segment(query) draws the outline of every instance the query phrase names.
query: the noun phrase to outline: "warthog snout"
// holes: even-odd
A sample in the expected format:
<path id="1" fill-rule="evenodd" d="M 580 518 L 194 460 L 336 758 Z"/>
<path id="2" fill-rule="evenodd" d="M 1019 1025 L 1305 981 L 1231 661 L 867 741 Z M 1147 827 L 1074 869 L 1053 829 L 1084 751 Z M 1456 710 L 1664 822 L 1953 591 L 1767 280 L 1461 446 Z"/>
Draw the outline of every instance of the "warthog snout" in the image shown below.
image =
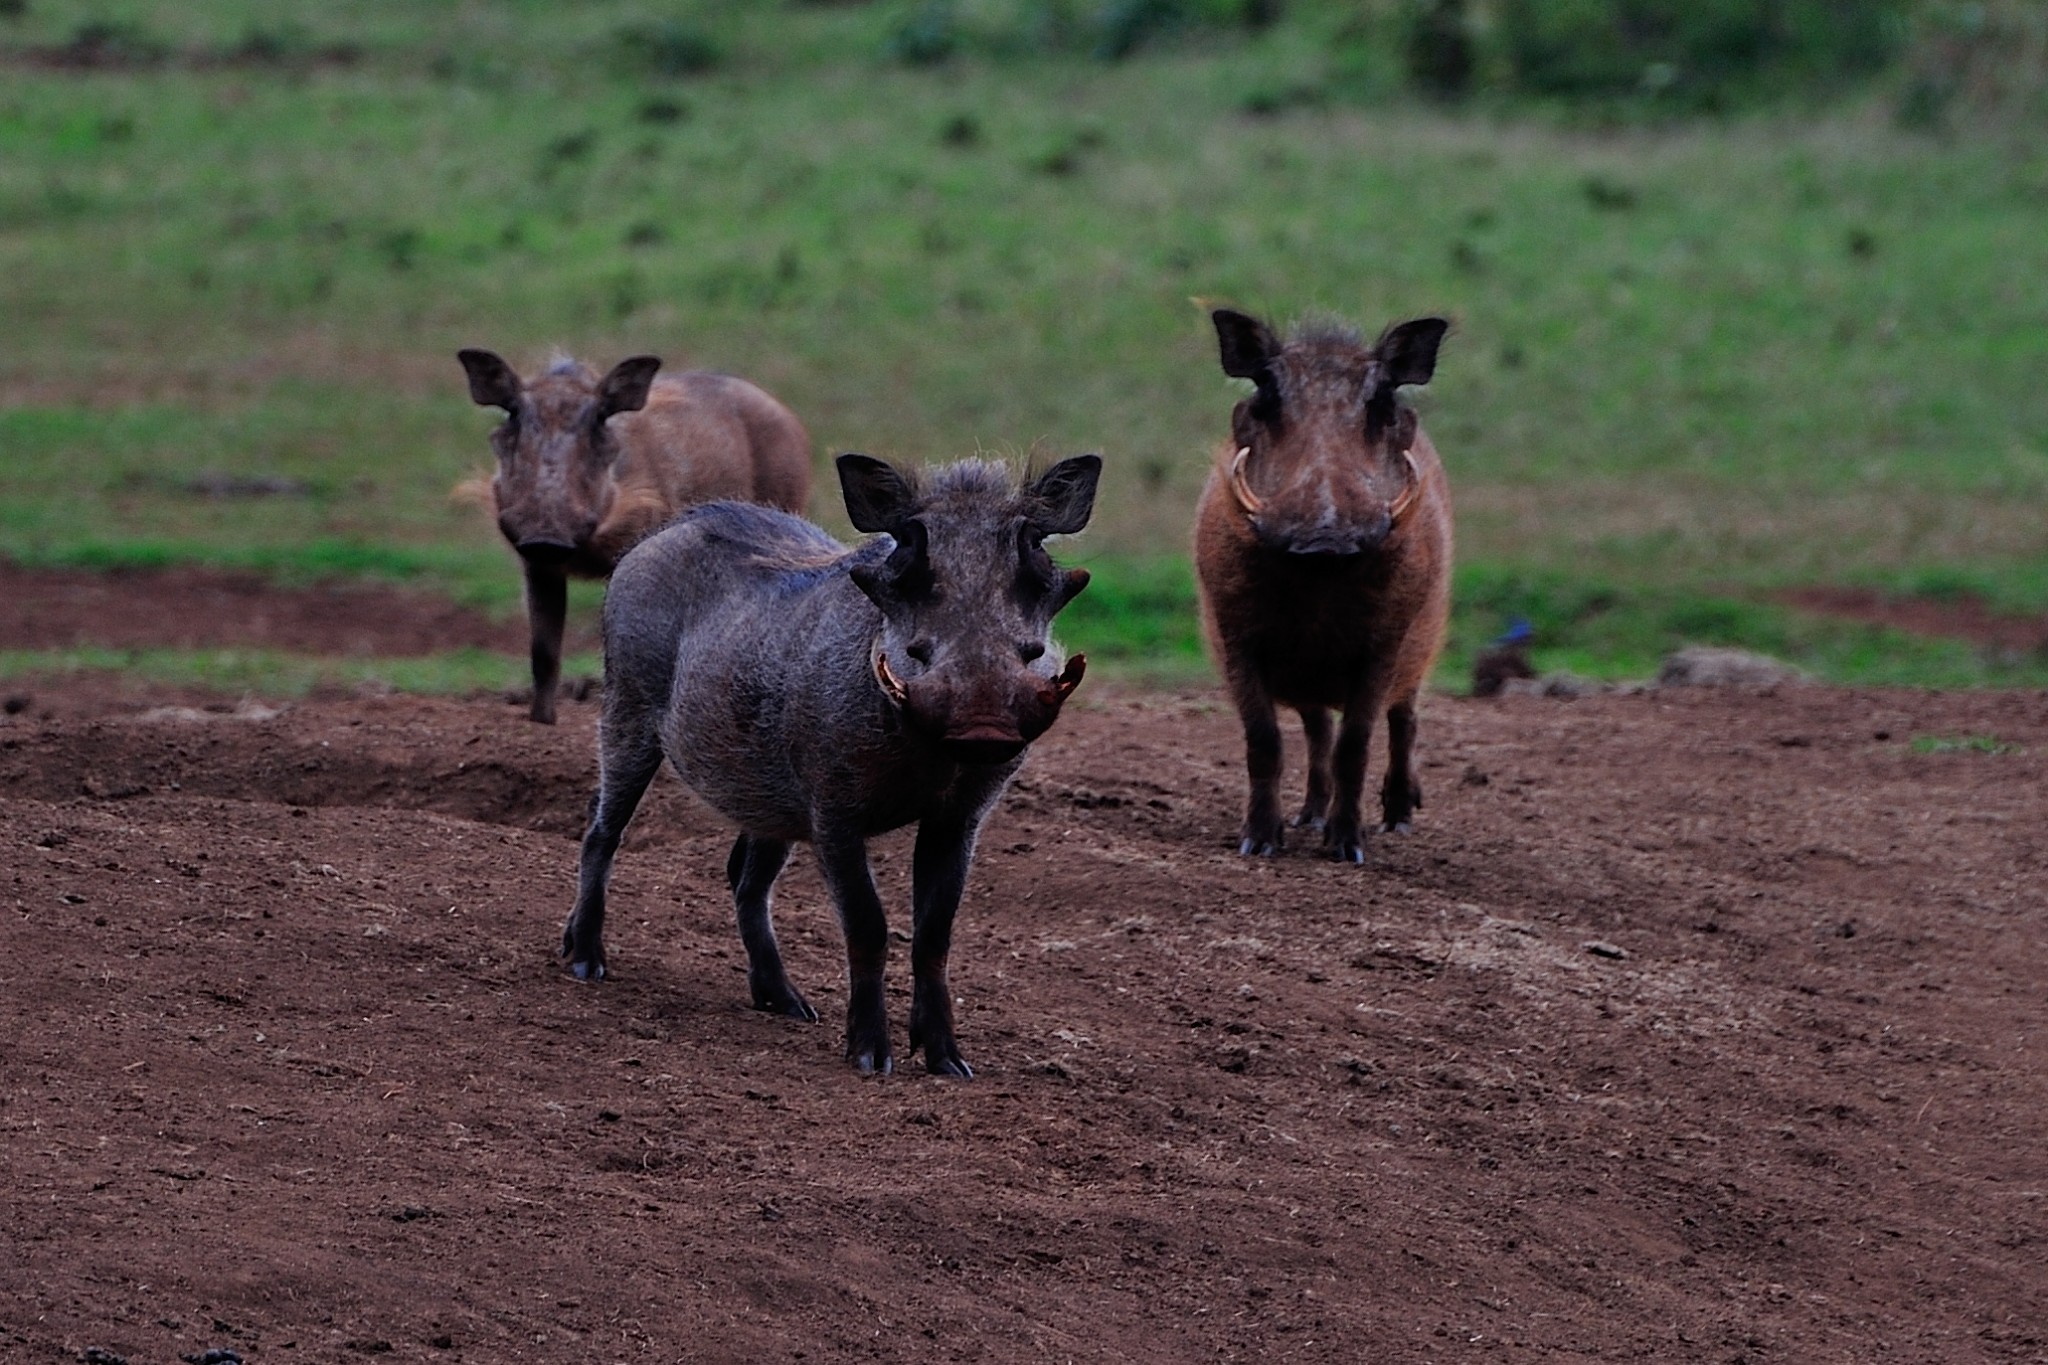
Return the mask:
<path id="1" fill-rule="evenodd" d="M 956 762 L 999 765 L 1017 757 L 1034 740 L 1049 730 L 1085 672 L 1085 655 L 1070 656 L 1061 672 L 1050 679 L 1026 666 L 1042 655 L 1042 649 L 1019 649 L 1010 664 L 984 659 L 945 659 L 904 680 L 888 664 L 887 652 L 879 640 L 874 660 L 877 680 L 911 728 L 938 742 Z M 914 660 L 931 648 L 919 641 L 907 651 Z"/>
<path id="2" fill-rule="evenodd" d="M 547 565 L 563 564 L 580 549 L 580 540 L 575 540 L 551 536 L 536 536 L 517 538 L 508 535 L 508 539 L 513 539 L 517 552 L 525 559 L 536 564 Z"/>
<path id="3" fill-rule="evenodd" d="M 1342 561 L 1375 550 L 1384 542 L 1393 525 L 1392 518 L 1383 512 L 1361 524 L 1310 528 L 1305 530 L 1270 527 L 1255 519 L 1254 525 L 1262 543 L 1268 548 L 1307 560 Z"/>

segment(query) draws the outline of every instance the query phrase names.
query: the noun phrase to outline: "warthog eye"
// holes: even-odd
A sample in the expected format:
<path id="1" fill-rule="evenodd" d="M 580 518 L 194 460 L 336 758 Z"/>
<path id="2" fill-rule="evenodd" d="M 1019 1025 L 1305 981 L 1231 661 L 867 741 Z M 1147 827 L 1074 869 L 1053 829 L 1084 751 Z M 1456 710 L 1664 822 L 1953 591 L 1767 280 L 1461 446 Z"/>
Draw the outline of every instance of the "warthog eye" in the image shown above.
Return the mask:
<path id="1" fill-rule="evenodd" d="M 933 646 L 928 640 L 917 640 L 909 644 L 906 648 L 906 652 L 911 659 L 921 665 L 930 665 L 933 653 Z"/>
<path id="2" fill-rule="evenodd" d="M 1017 649 L 1022 662 L 1029 663 L 1041 658 L 1046 652 L 1045 643 L 1033 641 L 1021 643 Z"/>

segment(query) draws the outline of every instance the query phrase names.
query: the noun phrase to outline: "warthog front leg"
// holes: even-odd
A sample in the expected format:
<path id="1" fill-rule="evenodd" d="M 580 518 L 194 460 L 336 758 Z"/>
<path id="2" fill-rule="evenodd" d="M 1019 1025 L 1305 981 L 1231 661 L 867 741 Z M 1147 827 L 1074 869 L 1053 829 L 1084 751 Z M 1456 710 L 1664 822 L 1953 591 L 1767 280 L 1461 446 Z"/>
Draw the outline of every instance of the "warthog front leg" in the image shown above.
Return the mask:
<path id="1" fill-rule="evenodd" d="M 1389 764 L 1382 789 L 1383 832 L 1410 833 L 1413 811 L 1422 806 L 1422 792 L 1412 766 L 1413 747 L 1417 729 L 1415 701 L 1410 698 L 1390 707 L 1387 712 L 1389 743 Z"/>
<path id="2" fill-rule="evenodd" d="M 1306 742 L 1308 776 L 1305 803 L 1293 824 L 1319 831 L 1325 826 L 1333 785 L 1332 773 L 1333 731 L 1328 709 L 1318 706 L 1303 706 L 1299 710 Z"/>
<path id="3" fill-rule="evenodd" d="M 572 973 L 580 979 L 595 981 L 606 975 L 602 936 L 610 869 L 624 831 L 661 762 L 662 753 L 656 736 L 633 727 L 624 735 L 609 715 L 600 745 L 600 779 L 581 849 L 578 898 L 563 931 L 562 952 Z"/>
<path id="4" fill-rule="evenodd" d="M 923 1048 L 929 1073 L 971 1079 L 972 1070 L 958 1051 L 947 970 L 953 924 L 964 889 L 975 841 L 975 827 L 929 818 L 920 825 L 914 852 L 913 873 L 914 915 L 912 945 L 913 993 L 909 1031 L 909 1052 Z"/>
<path id="5" fill-rule="evenodd" d="M 816 1022 L 818 1014 L 788 980 L 773 927 L 771 908 L 772 885 L 788 859 L 791 846 L 784 841 L 739 835 L 726 866 L 739 930 L 749 958 L 749 984 L 754 1008 Z"/>
<path id="6" fill-rule="evenodd" d="M 846 1057 L 863 1075 L 888 1074 L 894 1069 L 889 1041 L 883 983 L 887 952 L 886 916 L 874 884 L 863 839 L 853 834 L 829 834 L 820 828 L 814 837 L 821 873 L 835 900 L 845 940 L 849 977 Z"/>
<path id="7" fill-rule="evenodd" d="M 1346 707 L 1337 737 L 1332 765 L 1335 788 L 1334 807 L 1324 830 L 1324 847 L 1339 861 L 1362 865 L 1366 838 L 1362 823 L 1362 801 L 1368 753 L 1376 706 L 1356 702 Z"/>
<path id="8" fill-rule="evenodd" d="M 1285 846 L 1278 790 L 1284 763 L 1282 740 L 1273 699 L 1247 667 L 1231 670 L 1230 687 L 1245 732 L 1246 764 L 1249 792 L 1239 851 L 1242 856 L 1276 856 Z"/>
<path id="9" fill-rule="evenodd" d="M 552 725 L 556 719 L 555 706 L 567 612 L 567 576 L 559 567 L 540 565 L 528 560 L 525 567 L 528 607 L 531 631 L 531 661 L 533 689 L 530 717 L 535 722 Z"/>

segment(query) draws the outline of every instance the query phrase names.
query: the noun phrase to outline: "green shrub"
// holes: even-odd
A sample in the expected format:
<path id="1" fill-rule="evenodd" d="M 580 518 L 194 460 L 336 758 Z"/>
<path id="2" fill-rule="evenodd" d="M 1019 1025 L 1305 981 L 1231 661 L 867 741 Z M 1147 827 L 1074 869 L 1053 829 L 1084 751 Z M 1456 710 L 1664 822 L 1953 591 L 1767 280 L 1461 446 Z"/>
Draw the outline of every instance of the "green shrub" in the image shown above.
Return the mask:
<path id="1" fill-rule="evenodd" d="M 700 28 L 674 20 L 661 20 L 655 22 L 624 25 L 616 31 L 615 40 L 629 65 L 659 77 L 676 78 L 704 73 L 719 67 L 724 56 L 715 40 Z"/>
<path id="2" fill-rule="evenodd" d="M 1905 34 L 1903 0 L 1500 0 L 1488 37 L 1513 92 L 1578 100 L 1637 100 L 1681 108 L 1720 109 L 1739 99 L 1779 93 L 1795 87 L 1824 87 L 1876 72 L 1898 54 Z"/>

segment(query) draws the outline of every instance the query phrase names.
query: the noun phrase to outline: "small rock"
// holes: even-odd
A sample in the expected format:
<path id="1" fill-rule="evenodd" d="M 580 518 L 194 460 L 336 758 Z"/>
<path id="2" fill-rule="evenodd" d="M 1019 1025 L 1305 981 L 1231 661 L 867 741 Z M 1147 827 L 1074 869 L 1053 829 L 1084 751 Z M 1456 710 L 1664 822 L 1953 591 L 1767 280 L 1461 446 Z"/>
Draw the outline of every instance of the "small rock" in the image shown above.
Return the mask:
<path id="1" fill-rule="evenodd" d="M 1596 940 L 1587 942 L 1583 946 L 1588 953 L 1600 957 L 1613 960 L 1626 960 L 1629 955 L 1625 949 L 1609 942 Z"/>
<path id="2" fill-rule="evenodd" d="M 1506 680 L 1501 686 L 1500 695 L 1512 697 L 1573 698 L 1602 694 L 1614 690 L 1614 684 L 1561 671 L 1536 677 Z"/>
<path id="3" fill-rule="evenodd" d="M 89 1346 L 81 1352 L 81 1359 L 88 1365 L 128 1365 L 126 1358 L 118 1353 L 96 1346 Z"/>
<path id="4" fill-rule="evenodd" d="M 1808 681 L 1807 675 L 1795 667 L 1765 655 L 1739 649 L 1693 646 L 1676 651 L 1664 660 L 1657 681 L 1659 686 L 1690 686 L 1763 688 Z"/>
<path id="5" fill-rule="evenodd" d="M 0 705 L 0 709 L 10 716 L 19 714 L 26 710 L 32 703 L 32 697 L 28 694 L 9 694 Z"/>

